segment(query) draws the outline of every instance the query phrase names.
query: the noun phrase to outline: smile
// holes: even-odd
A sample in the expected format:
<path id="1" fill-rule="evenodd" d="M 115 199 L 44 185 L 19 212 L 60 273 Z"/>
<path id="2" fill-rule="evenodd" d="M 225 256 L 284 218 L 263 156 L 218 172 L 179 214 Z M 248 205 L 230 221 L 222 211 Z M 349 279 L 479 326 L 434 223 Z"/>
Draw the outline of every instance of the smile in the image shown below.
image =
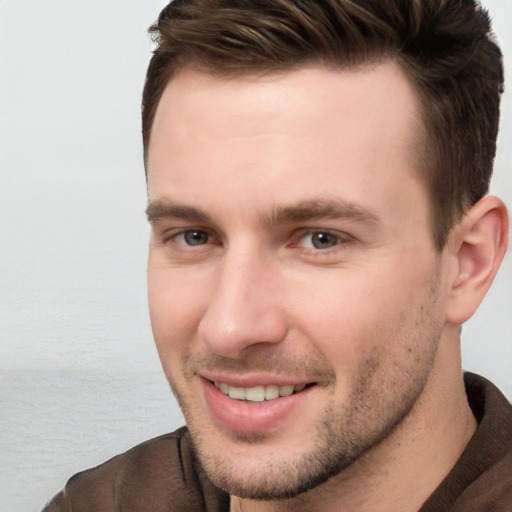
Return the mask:
<path id="1" fill-rule="evenodd" d="M 201 388 L 207 409 L 218 423 L 229 430 L 243 432 L 269 432 L 285 421 L 299 421 L 303 407 L 307 407 L 306 403 L 311 403 L 311 393 L 315 393 L 318 382 L 305 382 L 292 384 L 278 378 L 272 383 L 273 379 L 269 376 L 229 378 L 223 379 L 220 375 L 210 379 L 204 377 L 200 378 Z"/>
<path id="2" fill-rule="evenodd" d="M 288 397 L 305 389 L 306 384 L 290 385 L 286 385 L 280 386 L 276 385 L 256 386 L 247 388 L 231 386 L 222 382 L 214 381 L 214 385 L 224 394 L 233 399 L 256 402 L 260 402 L 274 400 L 280 397 Z"/>

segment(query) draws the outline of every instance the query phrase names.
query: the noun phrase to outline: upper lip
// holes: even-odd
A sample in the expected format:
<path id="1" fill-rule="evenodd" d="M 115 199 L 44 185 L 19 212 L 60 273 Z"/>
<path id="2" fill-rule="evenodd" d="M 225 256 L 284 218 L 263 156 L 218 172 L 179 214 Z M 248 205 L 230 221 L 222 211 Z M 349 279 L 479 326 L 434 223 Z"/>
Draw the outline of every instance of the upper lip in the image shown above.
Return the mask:
<path id="1" fill-rule="evenodd" d="M 276 386 L 311 384 L 316 381 L 301 378 L 278 375 L 260 374 L 253 374 L 235 375 L 218 372 L 206 372 L 198 372 L 199 376 L 207 380 L 214 382 L 220 382 L 233 387 L 248 388 L 259 386 L 278 385 Z"/>

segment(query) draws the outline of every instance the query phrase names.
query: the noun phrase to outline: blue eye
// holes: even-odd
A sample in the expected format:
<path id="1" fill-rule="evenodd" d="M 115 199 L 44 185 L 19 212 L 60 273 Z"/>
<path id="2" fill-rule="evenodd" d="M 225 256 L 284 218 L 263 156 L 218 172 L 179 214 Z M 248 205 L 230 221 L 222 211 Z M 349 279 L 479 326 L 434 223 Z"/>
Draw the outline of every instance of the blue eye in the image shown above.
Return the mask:
<path id="1" fill-rule="evenodd" d="M 211 241 L 211 237 L 207 232 L 199 230 L 187 230 L 175 236 L 174 239 L 177 243 L 190 246 L 197 246 L 206 244 Z"/>

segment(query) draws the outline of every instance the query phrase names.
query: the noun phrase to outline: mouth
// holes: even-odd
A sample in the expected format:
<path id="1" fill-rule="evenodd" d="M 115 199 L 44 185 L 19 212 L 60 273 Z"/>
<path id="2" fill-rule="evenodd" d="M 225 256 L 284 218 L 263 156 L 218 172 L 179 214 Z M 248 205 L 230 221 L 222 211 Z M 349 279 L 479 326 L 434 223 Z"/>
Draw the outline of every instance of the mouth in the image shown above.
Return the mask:
<path id="1" fill-rule="evenodd" d="M 299 418 L 301 409 L 311 398 L 311 394 L 318 386 L 318 382 L 304 383 L 292 383 L 281 382 L 265 384 L 262 378 L 240 378 L 227 382 L 219 376 L 207 378 L 203 376 L 200 380 L 206 407 L 216 422 L 231 431 L 251 433 L 271 432 L 285 421 L 296 421 L 289 418 Z"/>
<path id="2" fill-rule="evenodd" d="M 216 388 L 220 390 L 223 394 L 228 396 L 232 399 L 243 401 L 256 402 L 272 401 L 282 397 L 287 397 L 300 392 L 309 387 L 315 385 L 315 383 L 290 385 L 276 385 L 272 384 L 268 385 L 260 385 L 252 387 L 235 387 L 223 382 L 212 381 Z"/>

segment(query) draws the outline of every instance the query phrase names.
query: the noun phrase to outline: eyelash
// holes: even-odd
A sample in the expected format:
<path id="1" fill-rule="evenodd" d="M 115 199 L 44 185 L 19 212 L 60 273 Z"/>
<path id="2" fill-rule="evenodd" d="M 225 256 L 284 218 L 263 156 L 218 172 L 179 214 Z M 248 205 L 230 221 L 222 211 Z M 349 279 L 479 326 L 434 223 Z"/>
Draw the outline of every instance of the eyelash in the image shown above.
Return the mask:
<path id="1" fill-rule="evenodd" d="M 173 243 L 179 246 L 189 248 L 195 249 L 212 243 L 212 241 L 216 239 L 212 233 L 206 229 L 202 228 L 188 228 L 184 229 L 179 229 L 171 230 L 162 236 L 162 243 L 164 244 Z M 182 243 L 177 240 L 181 237 L 186 237 L 187 234 L 193 234 L 195 233 L 205 235 L 208 239 L 206 243 L 196 244 L 198 245 L 189 244 L 185 243 L 184 239 Z"/>
<path id="2" fill-rule="evenodd" d="M 334 231 L 326 229 L 310 229 L 300 231 L 293 236 L 291 242 L 288 246 L 301 248 L 304 252 L 317 254 L 324 253 L 330 253 L 352 241 L 352 237 L 346 233 Z M 195 249 L 208 245 L 215 241 L 216 237 L 207 230 L 200 228 L 187 228 L 171 233 L 164 237 L 163 242 L 167 244 L 170 240 L 180 246 Z M 328 239 L 334 238 L 334 244 L 325 248 L 314 247 L 314 243 L 310 237 L 310 243 L 313 247 L 309 247 L 302 245 L 307 237 L 320 236 L 325 235 Z M 204 243 L 193 244 L 187 243 L 185 239 L 181 242 L 177 240 L 181 237 L 185 237 L 188 235 L 198 234 L 207 237 Z"/>
<path id="3" fill-rule="evenodd" d="M 291 245 L 301 247 L 305 250 L 317 253 L 328 253 L 351 241 L 352 237 L 344 233 L 325 229 L 313 229 L 311 230 L 306 230 L 299 233 L 295 238 L 296 242 L 294 241 Z M 318 248 L 320 247 L 307 247 L 301 244 L 310 236 L 310 244 L 314 246 L 314 242 L 312 237 L 315 236 L 327 236 L 327 240 L 330 238 L 334 238 L 334 244 L 328 247 Z"/>
<path id="4" fill-rule="evenodd" d="M 187 229 L 189 230 L 184 230 L 172 236 L 173 240 L 181 245 L 185 245 L 190 247 L 194 247 L 202 245 L 206 245 L 206 244 L 211 242 L 212 235 L 207 232 L 208 231 L 197 229 Z M 186 237 L 188 234 L 192 235 L 201 235 L 207 238 L 207 241 L 204 243 L 192 244 L 194 243 L 183 243 L 177 242 L 178 237 L 183 237 L 185 242 L 186 242 Z"/>

